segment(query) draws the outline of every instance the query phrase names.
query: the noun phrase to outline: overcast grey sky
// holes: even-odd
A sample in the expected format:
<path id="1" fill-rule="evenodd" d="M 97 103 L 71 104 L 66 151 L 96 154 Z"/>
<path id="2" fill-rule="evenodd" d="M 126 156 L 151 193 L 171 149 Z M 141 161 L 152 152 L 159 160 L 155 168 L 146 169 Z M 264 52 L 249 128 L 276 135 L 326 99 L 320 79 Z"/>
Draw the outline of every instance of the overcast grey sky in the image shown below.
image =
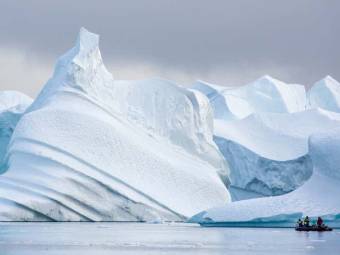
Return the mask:
<path id="1" fill-rule="evenodd" d="M 309 85 L 328 74 L 340 81 L 340 24 L 339 20 L 340 8 L 340 0 L 287 0 L 283 1 L 267 0 L 208 1 L 192 0 L 148 0 L 96 1 L 67 0 L 50 1 L 42 0 L 8 1 L 0 0 L 0 89 L 17 89 L 34 97 L 52 73 L 54 64 L 57 58 L 73 45 L 80 27 L 84 26 L 91 31 L 101 35 L 100 45 L 103 58 L 105 63 L 116 79 L 137 79 L 158 76 L 174 80 L 182 84 L 189 84 L 198 78 L 222 85 L 241 85 L 267 74 L 288 82 Z"/>

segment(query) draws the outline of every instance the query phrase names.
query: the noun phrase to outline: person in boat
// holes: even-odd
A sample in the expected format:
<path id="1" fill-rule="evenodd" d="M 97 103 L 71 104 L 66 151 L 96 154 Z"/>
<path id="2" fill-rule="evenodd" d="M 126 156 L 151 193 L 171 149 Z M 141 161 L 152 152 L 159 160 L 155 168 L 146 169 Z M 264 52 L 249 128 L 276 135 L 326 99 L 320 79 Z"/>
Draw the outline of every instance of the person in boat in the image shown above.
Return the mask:
<path id="1" fill-rule="evenodd" d="M 303 223 L 301 219 L 299 218 L 297 222 L 297 226 L 299 227 L 303 227 Z"/>
<path id="2" fill-rule="evenodd" d="M 310 225 L 310 221 L 308 216 L 307 215 L 304 219 L 303 225 L 306 227 L 309 227 Z"/>
<path id="3" fill-rule="evenodd" d="M 317 222 L 317 227 L 323 227 L 323 221 L 321 217 L 318 217 Z"/>

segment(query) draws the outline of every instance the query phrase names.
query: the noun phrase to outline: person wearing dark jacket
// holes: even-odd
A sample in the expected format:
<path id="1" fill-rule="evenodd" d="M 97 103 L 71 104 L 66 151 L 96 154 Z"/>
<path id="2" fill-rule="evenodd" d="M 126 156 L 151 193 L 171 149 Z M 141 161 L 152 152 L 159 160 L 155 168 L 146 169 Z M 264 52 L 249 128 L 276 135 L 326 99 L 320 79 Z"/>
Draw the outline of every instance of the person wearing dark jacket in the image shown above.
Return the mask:
<path id="1" fill-rule="evenodd" d="M 317 226 L 320 227 L 323 225 L 323 221 L 321 217 L 318 217 L 317 222 Z"/>
<path id="2" fill-rule="evenodd" d="M 310 222 L 309 218 L 307 215 L 304 219 L 304 225 L 305 227 L 309 227 L 310 225 L 309 226 Z"/>
<path id="3" fill-rule="evenodd" d="M 301 219 L 299 218 L 297 222 L 297 226 L 300 227 L 304 226 L 303 225 L 303 223 Z"/>

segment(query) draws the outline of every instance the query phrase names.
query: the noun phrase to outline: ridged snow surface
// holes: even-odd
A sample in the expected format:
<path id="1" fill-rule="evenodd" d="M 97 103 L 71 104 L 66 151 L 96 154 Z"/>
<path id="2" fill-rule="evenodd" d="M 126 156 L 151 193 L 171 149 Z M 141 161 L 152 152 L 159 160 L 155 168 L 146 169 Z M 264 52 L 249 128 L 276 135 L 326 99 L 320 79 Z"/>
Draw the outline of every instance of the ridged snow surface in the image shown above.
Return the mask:
<path id="1" fill-rule="evenodd" d="M 21 116 L 26 109 L 32 102 L 31 98 L 19 92 L 15 91 L 0 91 L 0 172 L 2 171 L 3 165 L 3 160 L 6 152 L 7 146 L 9 142 L 15 127 Z"/>
<path id="2" fill-rule="evenodd" d="M 271 226 L 292 226 L 297 219 L 303 215 L 308 215 L 313 218 L 321 216 L 333 226 L 339 226 L 340 222 L 340 201 L 338 195 L 340 192 L 340 160 L 339 156 L 340 152 L 340 130 L 336 128 L 332 131 L 325 133 L 314 134 L 309 140 L 309 147 L 310 155 L 314 164 L 313 176 L 302 186 L 293 192 L 280 196 L 245 200 L 231 203 L 222 207 L 214 208 L 193 217 L 191 221 L 206 222 L 224 222 L 227 224 L 233 222 L 237 222 L 244 225 Z"/>
<path id="3" fill-rule="evenodd" d="M 325 78 L 321 80 L 314 84 L 310 90 L 308 92 L 308 97 L 309 107 L 314 108 L 321 108 L 327 110 L 336 112 L 340 112 L 340 83 L 331 77 L 330 76 L 326 76 Z"/>
<path id="4" fill-rule="evenodd" d="M 214 119 L 232 120 L 244 118 L 252 113 L 270 112 L 275 113 L 291 113 L 305 110 L 306 106 L 306 94 L 304 86 L 295 84 L 287 84 L 283 82 L 266 75 L 251 83 L 241 87 L 223 87 L 200 81 L 196 82 L 192 87 L 194 89 L 200 91 L 208 97 L 214 111 Z"/>
<path id="5" fill-rule="evenodd" d="M 231 171 L 230 179 L 232 185 L 244 189 L 257 192 L 264 195 L 279 195 L 294 190 L 308 180 L 312 173 L 313 164 L 308 153 L 308 138 L 315 133 L 332 131 L 335 127 L 340 126 L 340 114 L 319 109 L 289 114 L 281 114 L 271 113 L 253 114 L 243 120 L 231 121 L 215 120 L 215 140 L 221 151 L 229 163 Z"/>
<path id="6" fill-rule="evenodd" d="M 6 156 L 8 169 L 0 178 L 0 220 L 64 220 L 68 221 L 135 220 L 180 220 L 213 206 L 219 206 L 229 202 L 228 181 L 228 167 L 212 139 L 212 130 L 213 122 L 212 111 L 206 98 L 201 94 L 183 89 L 168 81 L 157 79 L 138 81 L 114 81 L 112 77 L 103 64 L 98 46 L 98 36 L 81 28 L 76 46 L 58 60 L 53 77 L 48 82 L 38 97 L 19 122 L 12 137 Z"/>

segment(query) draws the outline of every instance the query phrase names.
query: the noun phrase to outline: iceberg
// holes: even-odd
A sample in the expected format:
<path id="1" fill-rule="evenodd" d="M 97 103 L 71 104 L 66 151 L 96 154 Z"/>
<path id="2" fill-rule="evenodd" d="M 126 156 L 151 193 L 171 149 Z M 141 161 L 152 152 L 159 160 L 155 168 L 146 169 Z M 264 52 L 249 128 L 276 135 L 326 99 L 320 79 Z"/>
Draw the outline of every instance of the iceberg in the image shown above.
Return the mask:
<path id="1" fill-rule="evenodd" d="M 147 221 L 182 220 L 198 212 L 214 206 L 220 206 L 230 201 L 228 189 L 229 181 L 229 167 L 213 141 L 213 114 L 208 101 L 202 94 L 182 88 L 169 81 L 158 79 L 135 81 L 116 81 L 104 66 L 98 46 L 99 36 L 82 28 L 80 32 L 75 46 L 58 60 L 52 77 L 46 84 L 41 92 L 19 121 L 12 136 L 6 152 L 6 172 L 0 176 L 0 220 L 59 221 Z"/>
<path id="2" fill-rule="evenodd" d="M 0 174 L 3 167 L 2 163 L 4 159 L 7 148 L 9 142 L 16 125 L 22 115 L 28 106 L 32 103 L 32 99 L 24 94 L 16 91 L 1 91 L 0 94 Z"/>
<path id="3" fill-rule="evenodd" d="M 306 110 L 306 111 L 289 114 L 265 113 L 251 115 L 245 119 L 234 121 L 215 120 L 215 140 L 221 151 L 229 164 L 231 185 L 235 187 L 265 195 L 280 195 L 296 189 L 309 179 L 312 173 L 313 168 L 313 164 L 308 151 L 308 138 L 315 133 L 332 131 L 335 127 L 340 125 L 340 114 L 319 109 Z"/>
<path id="4" fill-rule="evenodd" d="M 309 107 L 312 108 L 320 108 L 331 111 L 336 112 L 340 112 L 340 86 L 339 82 L 334 79 L 330 76 L 326 76 L 325 78 L 315 83 L 312 87 L 308 92 L 308 99 Z"/>
<path id="5" fill-rule="evenodd" d="M 340 160 L 338 156 L 340 152 L 340 131 L 338 127 L 334 127 L 334 129 L 325 133 L 316 133 L 311 136 L 308 143 L 309 149 L 309 153 L 314 165 L 312 177 L 303 185 L 297 189 L 287 194 L 281 196 L 260 198 L 233 202 L 221 207 L 214 208 L 200 213 L 191 218 L 191 221 L 196 222 L 207 223 L 207 225 L 221 225 L 230 226 L 234 225 L 243 226 L 293 226 L 298 218 L 307 215 L 314 219 L 319 216 L 323 217 L 325 221 L 335 226 L 340 226 L 340 201 L 337 196 L 340 191 L 340 173 L 339 168 Z"/>
<path id="6" fill-rule="evenodd" d="M 307 98 L 304 86 L 296 84 L 288 84 L 266 75 L 242 87 L 224 87 L 199 81 L 193 85 L 192 89 L 199 91 L 208 97 L 214 112 L 214 140 L 229 164 L 232 196 L 234 201 L 253 197 L 279 195 L 284 194 L 296 189 L 309 179 L 312 173 L 313 164 L 308 153 L 308 137 L 314 133 L 331 131 L 335 125 L 339 125 L 339 115 L 321 108 L 313 108 L 307 107 Z"/>
<path id="7" fill-rule="evenodd" d="M 253 113 L 271 112 L 272 113 L 290 113 L 302 111 L 306 109 L 306 93 L 303 85 L 293 84 L 288 84 L 266 75 L 253 82 L 241 87 L 224 87 L 207 83 L 202 81 L 198 81 L 192 85 L 192 89 L 198 90 L 208 97 L 213 109 L 215 119 L 222 119 L 227 121 L 241 119 L 246 117 Z"/>
<path id="8" fill-rule="evenodd" d="M 241 119 L 247 116 L 253 112 L 251 106 L 247 100 L 246 92 L 244 88 L 232 87 L 224 87 L 216 85 L 201 81 L 198 81 L 192 85 L 191 89 L 199 91 L 205 95 L 208 98 L 213 110 L 215 119 L 221 119 L 228 120 Z"/>

